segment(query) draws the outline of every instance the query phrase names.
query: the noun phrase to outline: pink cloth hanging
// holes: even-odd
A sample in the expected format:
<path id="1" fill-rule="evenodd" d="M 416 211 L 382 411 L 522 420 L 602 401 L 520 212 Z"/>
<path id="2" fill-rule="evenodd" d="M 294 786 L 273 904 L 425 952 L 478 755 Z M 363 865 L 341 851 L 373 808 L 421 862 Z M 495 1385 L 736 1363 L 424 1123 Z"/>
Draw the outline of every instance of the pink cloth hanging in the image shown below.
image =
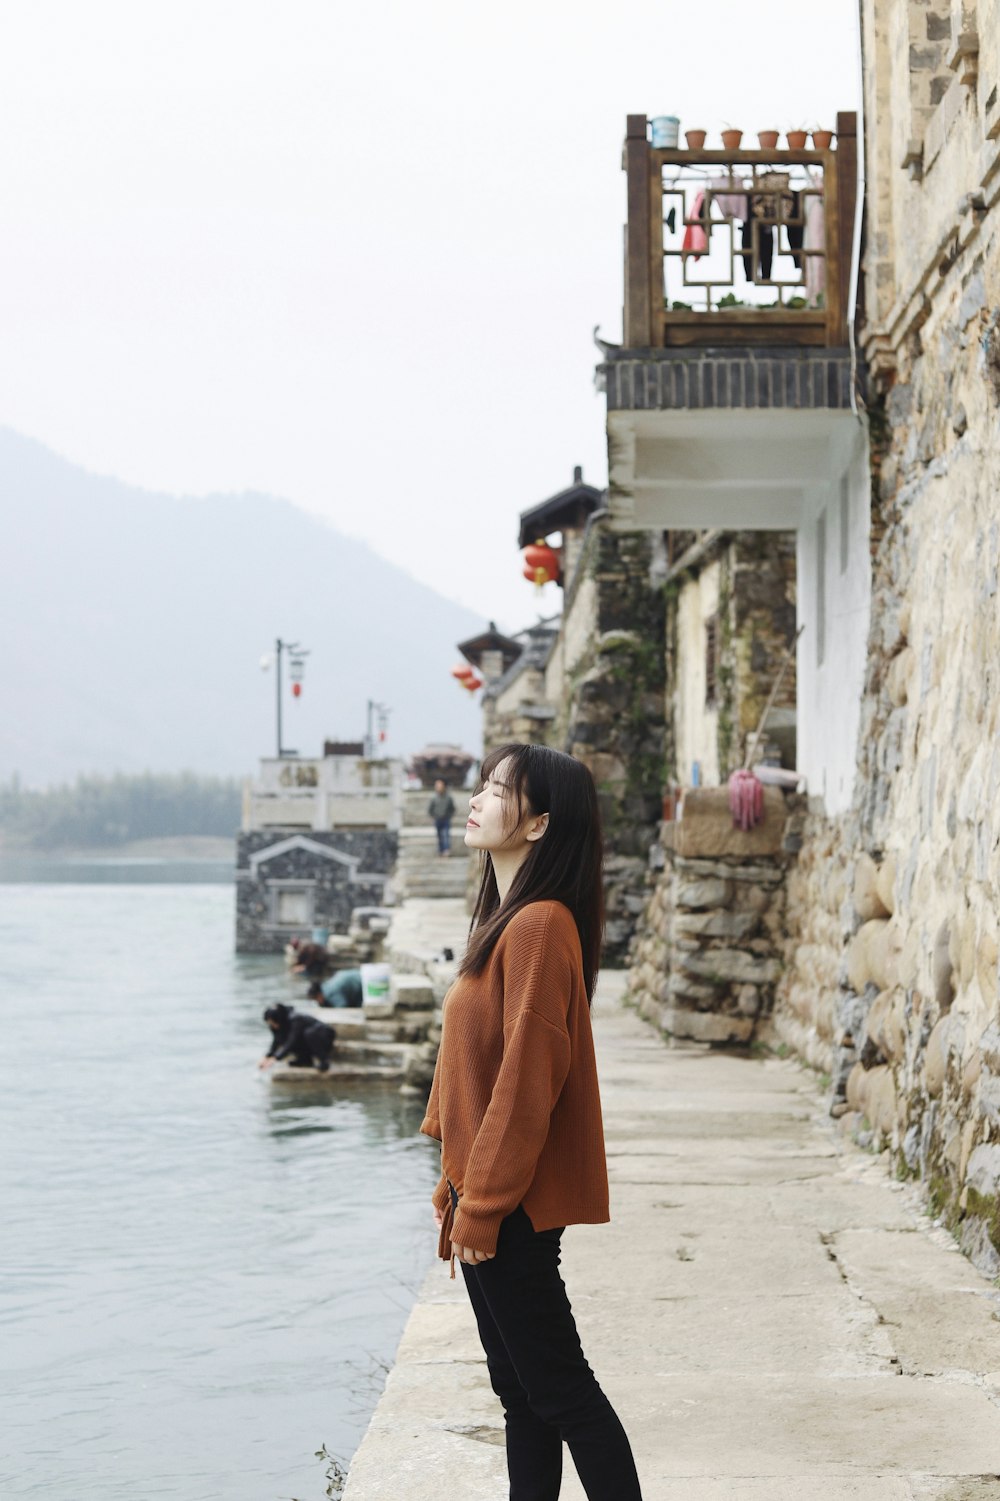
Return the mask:
<path id="1" fill-rule="evenodd" d="M 825 209 L 823 196 L 809 194 L 806 199 L 804 239 L 804 250 L 825 251 Z M 826 277 L 826 263 L 824 255 L 813 254 L 804 256 L 806 295 L 810 306 L 817 306 L 821 295 L 825 293 Z"/>
<path id="2" fill-rule="evenodd" d="M 708 235 L 705 228 L 705 195 L 703 191 L 699 191 L 693 203 L 690 220 L 686 220 L 686 228 L 682 245 L 682 251 L 692 253 L 696 260 L 708 250 Z"/>

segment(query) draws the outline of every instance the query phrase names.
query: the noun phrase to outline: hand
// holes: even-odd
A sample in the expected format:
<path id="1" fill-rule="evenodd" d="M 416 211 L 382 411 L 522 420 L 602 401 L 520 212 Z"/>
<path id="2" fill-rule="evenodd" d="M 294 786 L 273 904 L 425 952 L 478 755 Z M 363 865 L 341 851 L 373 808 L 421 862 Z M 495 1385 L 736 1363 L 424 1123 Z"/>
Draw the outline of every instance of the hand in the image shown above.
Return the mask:
<path id="1" fill-rule="evenodd" d="M 473 1265 L 495 1257 L 495 1252 L 489 1253 L 483 1252 L 470 1247 L 464 1247 L 455 1242 L 451 1241 L 452 1253 L 458 1260 Z"/>
<path id="2" fill-rule="evenodd" d="M 443 1222 L 443 1211 L 436 1206 L 433 1206 L 434 1220 L 436 1228 L 441 1229 Z"/>
<path id="3" fill-rule="evenodd" d="M 266 1056 L 260 1060 L 258 1067 L 262 1070 L 267 1070 L 276 1062 L 272 1056 Z"/>

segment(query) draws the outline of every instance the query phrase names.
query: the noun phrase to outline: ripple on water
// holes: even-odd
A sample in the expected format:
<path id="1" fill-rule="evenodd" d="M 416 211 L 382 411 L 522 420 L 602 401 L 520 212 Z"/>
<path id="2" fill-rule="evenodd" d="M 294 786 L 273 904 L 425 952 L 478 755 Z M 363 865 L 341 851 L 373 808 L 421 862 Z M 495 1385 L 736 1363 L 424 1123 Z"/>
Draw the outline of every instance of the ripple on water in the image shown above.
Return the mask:
<path id="1" fill-rule="evenodd" d="M 433 1255 L 427 1198 L 437 1173 L 436 1152 L 416 1134 L 420 1107 L 383 1086 L 274 1092 L 255 1066 L 266 1040 L 260 1014 L 266 1005 L 300 992 L 279 961 L 232 956 L 232 888 L 223 886 L 4 886 L 0 914 L 0 1023 L 16 1068 L 0 1096 L 4 1218 L 0 1310 L 9 1387 L 3 1422 L 17 1457 L 0 1459 L 0 1495 L 77 1501 L 258 1501 L 322 1496 L 319 1444 L 348 1457 L 365 1427 L 419 1282 Z"/>

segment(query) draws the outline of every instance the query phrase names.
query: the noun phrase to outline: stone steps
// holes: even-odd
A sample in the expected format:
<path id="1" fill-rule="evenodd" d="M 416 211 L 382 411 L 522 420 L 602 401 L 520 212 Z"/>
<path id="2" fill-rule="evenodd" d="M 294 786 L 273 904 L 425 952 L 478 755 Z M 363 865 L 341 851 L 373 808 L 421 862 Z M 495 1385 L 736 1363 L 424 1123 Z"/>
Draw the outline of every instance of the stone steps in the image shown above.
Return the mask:
<path id="1" fill-rule="evenodd" d="M 451 855 L 445 858 L 438 855 L 436 834 L 433 827 L 405 828 L 400 830 L 398 856 L 394 876 L 394 886 L 400 899 L 416 897 L 439 898 L 464 897 L 468 882 L 469 857 L 461 843 L 454 847 Z"/>

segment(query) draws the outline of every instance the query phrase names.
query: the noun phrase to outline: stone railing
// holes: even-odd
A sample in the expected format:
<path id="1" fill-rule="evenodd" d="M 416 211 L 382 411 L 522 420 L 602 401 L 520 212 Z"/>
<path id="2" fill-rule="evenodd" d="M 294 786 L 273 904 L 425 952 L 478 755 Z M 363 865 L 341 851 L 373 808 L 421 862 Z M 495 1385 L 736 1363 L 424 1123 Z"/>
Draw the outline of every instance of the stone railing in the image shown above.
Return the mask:
<path id="1" fill-rule="evenodd" d="M 351 757 L 301 758 L 264 758 L 257 777 L 244 786 L 242 827 L 244 831 L 281 827 L 322 830 L 344 827 L 398 827 L 402 820 L 400 762 L 391 760 L 377 761 Z"/>

